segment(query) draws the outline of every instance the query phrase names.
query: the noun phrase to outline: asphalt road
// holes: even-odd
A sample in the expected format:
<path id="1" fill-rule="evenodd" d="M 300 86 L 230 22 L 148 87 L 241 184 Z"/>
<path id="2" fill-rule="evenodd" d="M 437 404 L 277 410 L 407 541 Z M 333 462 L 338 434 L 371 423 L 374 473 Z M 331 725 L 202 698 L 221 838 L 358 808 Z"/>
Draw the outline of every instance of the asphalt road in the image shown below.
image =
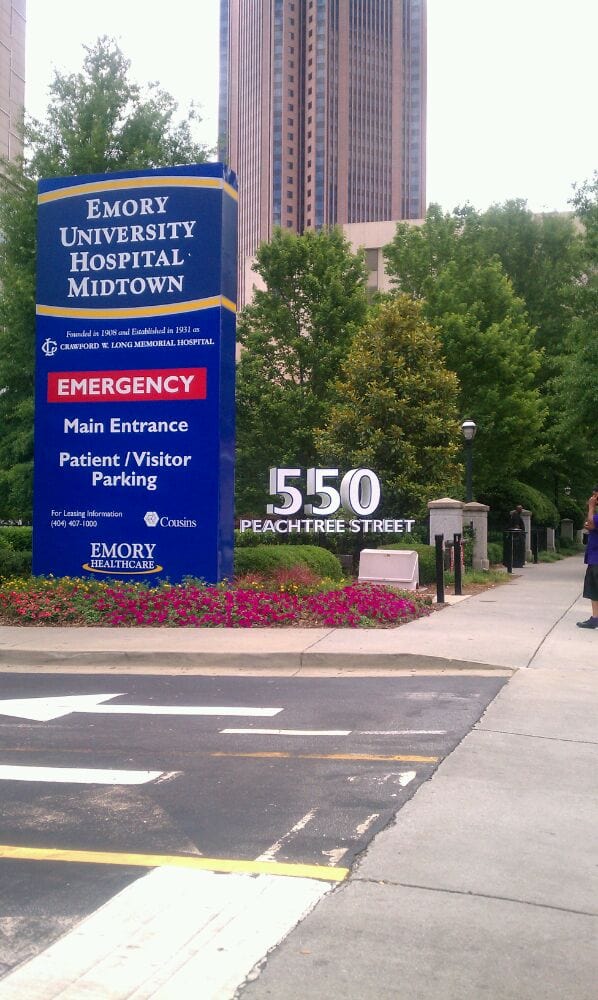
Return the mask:
<path id="1" fill-rule="evenodd" d="M 468 732 L 503 685 L 506 678 L 467 676 L 415 676 L 358 678 L 128 677 L 23 674 L 0 676 L 0 844 L 2 891 L 0 902 L 0 974 L 30 957 L 150 868 L 126 863 L 129 854 L 268 861 L 347 867 Z M 64 852 L 64 861 L 37 860 L 48 848 Z M 86 864 L 78 860 L 81 851 L 89 852 Z"/>

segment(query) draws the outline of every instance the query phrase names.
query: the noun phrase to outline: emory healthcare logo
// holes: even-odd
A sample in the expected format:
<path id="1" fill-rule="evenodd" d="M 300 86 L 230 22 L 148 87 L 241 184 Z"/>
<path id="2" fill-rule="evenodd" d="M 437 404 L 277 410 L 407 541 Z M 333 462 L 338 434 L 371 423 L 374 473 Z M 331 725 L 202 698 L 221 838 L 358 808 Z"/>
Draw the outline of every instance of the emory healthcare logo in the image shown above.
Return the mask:
<path id="1" fill-rule="evenodd" d="M 165 567 L 157 564 L 154 557 L 156 543 L 136 542 L 126 542 L 112 543 L 95 541 L 90 543 L 90 554 L 89 561 L 83 565 L 83 569 L 89 572 L 103 574 L 136 575 L 142 575 L 161 572 Z"/>

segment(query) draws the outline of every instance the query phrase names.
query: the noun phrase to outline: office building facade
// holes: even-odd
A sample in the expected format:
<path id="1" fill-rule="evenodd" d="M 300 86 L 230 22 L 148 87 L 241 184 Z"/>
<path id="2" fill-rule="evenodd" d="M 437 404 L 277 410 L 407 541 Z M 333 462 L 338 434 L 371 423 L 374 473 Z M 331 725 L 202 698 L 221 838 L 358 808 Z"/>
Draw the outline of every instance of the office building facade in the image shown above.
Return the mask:
<path id="1" fill-rule="evenodd" d="M 239 175 L 239 249 L 241 261 L 252 257 L 261 240 L 269 239 L 275 225 L 298 232 L 323 226 L 422 218 L 425 212 L 426 40 L 426 0 L 221 0 L 221 64 L 219 154 Z"/>
<path id="2" fill-rule="evenodd" d="M 26 0 L 0 0 L 0 157 L 13 159 L 22 153 L 22 140 L 20 132 L 24 106 L 25 82 L 25 30 Z"/>

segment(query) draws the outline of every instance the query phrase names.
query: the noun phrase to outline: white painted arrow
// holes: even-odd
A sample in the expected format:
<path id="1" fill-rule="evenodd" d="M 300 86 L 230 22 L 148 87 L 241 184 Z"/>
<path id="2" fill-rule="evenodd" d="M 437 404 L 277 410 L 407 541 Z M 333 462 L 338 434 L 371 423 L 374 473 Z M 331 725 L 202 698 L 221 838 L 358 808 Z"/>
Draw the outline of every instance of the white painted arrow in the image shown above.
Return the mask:
<path id="1" fill-rule="evenodd" d="M 105 769 L 71 768 L 36 766 L 0 765 L 0 781 L 9 781 L 38 782 L 55 783 L 117 785 L 141 785 L 154 781 L 163 776 L 164 772 L 158 771 L 113 770 Z"/>
<path id="2" fill-rule="evenodd" d="M 132 705 L 121 704 L 107 705 L 102 703 L 123 695 L 116 693 L 105 694 L 60 696 L 6 700 L 0 700 L 0 715 L 39 721 L 50 721 L 73 713 L 165 715 L 176 716 L 227 716 L 272 717 L 281 712 L 282 708 L 258 707 L 216 706 Z"/>

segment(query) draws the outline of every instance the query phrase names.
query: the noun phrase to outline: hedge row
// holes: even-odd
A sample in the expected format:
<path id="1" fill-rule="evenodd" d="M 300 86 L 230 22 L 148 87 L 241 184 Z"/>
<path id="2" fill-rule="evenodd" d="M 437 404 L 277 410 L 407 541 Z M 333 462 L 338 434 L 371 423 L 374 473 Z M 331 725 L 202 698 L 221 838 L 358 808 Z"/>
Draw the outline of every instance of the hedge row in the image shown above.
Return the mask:
<path id="1" fill-rule="evenodd" d="M 235 549 L 234 558 L 234 568 L 236 576 L 253 573 L 266 575 L 280 569 L 288 569 L 299 564 L 307 567 L 321 578 L 340 580 L 344 574 L 339 559 L 332 553 L 322 547 L 311 545 L 265 545 Z"/>

